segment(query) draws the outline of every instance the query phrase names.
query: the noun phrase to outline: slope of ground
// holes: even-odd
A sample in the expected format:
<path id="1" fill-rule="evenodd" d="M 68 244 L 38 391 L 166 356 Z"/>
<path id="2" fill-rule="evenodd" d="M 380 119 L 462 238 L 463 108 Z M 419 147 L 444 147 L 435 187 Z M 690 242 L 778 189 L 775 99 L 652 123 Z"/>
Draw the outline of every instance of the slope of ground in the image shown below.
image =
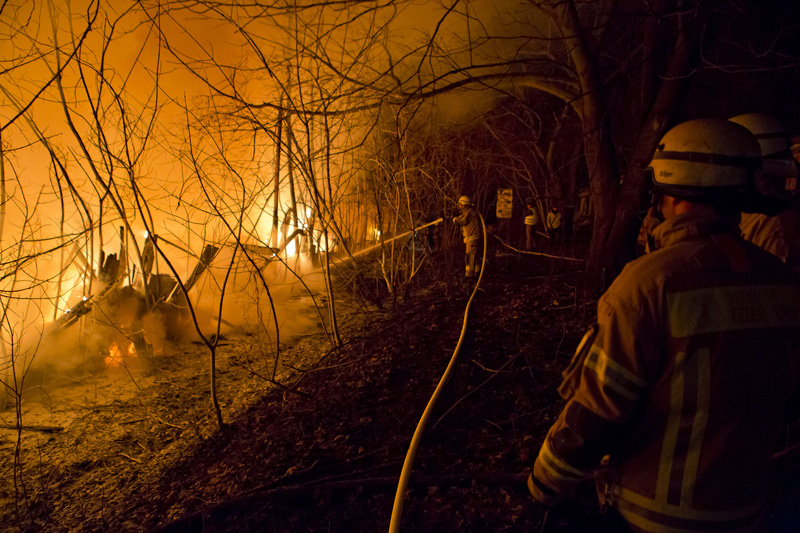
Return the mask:
<path id="1" fill-rule="evenodd" d="M 165 525 L 164 517 L 200 513 L 164 528 L 177 531 L 193 528 L 236 531 L 378 531 L 387 529 L 398 475 L 416 424 L 457 343 L 470 286 L 438 282 L 414 293 L 402 307 L 376 321 L 367 337 L 353 338 L 344 349 L 328 357 L 319 371 L 305 373 L 297 390 L 312 396 L 273 395 L 240 416 L 230 430 L 215 436 L 165 478 L 156 492 L 169 496 L 135 510 L 149 526 Z M 515 261 L 507 265 L 497 265 L 488 272 L 473 307 L 461 359 L 441 401 L 417 457 L 415 472 L 421 477 L 411 491 L 403 522 L 406 531 L 490 531 L 521 530 L 542 519 L 542 513 L 530 504 L 524 485 L 525 473 L 558 406 L 555 388 L 593 310 L 571 274 L 544 274 L 540 264 Z M 235 500 L 205 512 L 212 502 Z M 571 270 L 569 263 L 561 263 L 560 270 Z"/>
<path id="2" fill-rule="evenodd" d="M 29 490 L 32 511 L 14 519 L 21 529 L 57 531 L 187 531 L 372 532 L 388 530 L 397 479 L 416 424 L 457 343 L 471 287 L 459 279 L 455 264 L 448 272 L 433 273 L 393 310 L 373 311 L 345 325 L 345 347 L 331 352 L 324 338 L 305 338 L 286 353 L 287 363 L 297 370 L 286 378 L 291 390 L 266 389 L 263 380 L 247 379 L 236 362 L 257 348 L 251 338 L 232 339 L 225 353 L 221 386 L 228 426 L 215 432 L 202 376 L 186 376 L 186 383 L 169 380 L 147 393 L 159 396 L 154 403 L 129 402 L 126 421 L 147 420 L 127 424 L 129 435 L 120 435 L 111 451 L 105 443 L 95 459 L 84 459 L 48 471 L 46 491 Z M 594 317 L 595 296 L 582 288 L 574 262 L 502 255 L 489 266 L 472 309 L 460 360 L 440 401 L 419 450 L 403 516 L 403 531 L 596 531 L 600 518 L 591 505 L 591 487 L 578 503 L 548 512 L 531 502 L 524 482 L 535 454 L 560 405 L 556 387 L 578 341 Z M 157 405 L 163 412 L 134 411 L 136 406 Z M 93 415 L 89 421 L 97 426 L 115 421 Z M 4 518 L 14 518 L 8 507 Z"/>

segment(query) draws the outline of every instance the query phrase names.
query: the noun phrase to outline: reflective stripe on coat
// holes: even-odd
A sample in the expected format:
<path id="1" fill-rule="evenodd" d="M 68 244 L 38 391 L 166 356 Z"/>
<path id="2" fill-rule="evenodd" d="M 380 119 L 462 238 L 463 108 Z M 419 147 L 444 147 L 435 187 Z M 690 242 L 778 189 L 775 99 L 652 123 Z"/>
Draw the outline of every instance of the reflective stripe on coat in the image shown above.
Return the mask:
<path id="1" fill-rule="evenodd" d="M 641 531 L 751 531 L 758 520 L 763 502 L 771 444 L 778 431 L 788 399 L 797 386 L 800 333 L 800 282 L 777 258 L 737 237 L 736 220 L 691 212 L 668 219 L 653 231 L 660 249 L 629 264 L 598 302 L 598 323 L 591 339 L 586 339 L 566 373 L 560 392 L 568 402 L 550 430 L 534 465 L 531 493 L 542 501 L 557 501 L 594 473 L 605 455 L 611 455 L 601 492 L 630 524 Z"/>

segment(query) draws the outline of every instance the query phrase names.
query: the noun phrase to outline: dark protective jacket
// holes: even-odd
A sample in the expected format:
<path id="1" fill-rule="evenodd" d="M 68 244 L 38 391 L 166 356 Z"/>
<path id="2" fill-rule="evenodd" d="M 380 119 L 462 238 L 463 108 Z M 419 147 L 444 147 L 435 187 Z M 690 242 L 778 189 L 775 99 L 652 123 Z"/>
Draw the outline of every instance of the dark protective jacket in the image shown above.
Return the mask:
<path id="1" fill-rule="evenodd" d="M 528 487 L 539 501 L 553 503 L 569 493 L 583 480 L 594 475 L 607 504 L 613 505 L 636 531 L 752 531 L 762 509 L 771 445 L 780 427 L 789 398 L 797 388 L 800 334 L 800 282 L 780 260 L 738 237 L 737 221 L 705 212 L 693 211 L 667 219 L 652 232 L 659 249 L 630 263 L 599 301 L 597 325 L 589 331 L 565 375 L 559 392 L 568 401 L 547 436 L 535 463 Z"/>
<path id="2" fill-rule="evenodd" d="M 791 206 L 778 215 L 769 217 L 765 215 L 755 213 L 751 214 L 743 214 L 741 222 L 739 226 L 744 239 L 757 245 L 776 256 L 797 270 L 800 263 L 800 204 L 795 199 Z"/>
<path id="3" fill-rule="evenodd" d="M 743 214 L 742 220 L 739 226 L 744 239 L 755 244 L 765 250 L 785 261 L 788 255 L 788 245 L 784 237 L 782 225 L 779 217 L 775 216 L 769 217 L 765 215 L 756 213 Z"/>
<path id="4" fill-rule="evenodd" d="M 454 218 L 453 221 L 461 227 L 464 243 L 468 243 L 477 240 L 481 238 L 482 230 L 480 220 L 477 212 L 474 208 L 470 207 L 460 215 Z"/>

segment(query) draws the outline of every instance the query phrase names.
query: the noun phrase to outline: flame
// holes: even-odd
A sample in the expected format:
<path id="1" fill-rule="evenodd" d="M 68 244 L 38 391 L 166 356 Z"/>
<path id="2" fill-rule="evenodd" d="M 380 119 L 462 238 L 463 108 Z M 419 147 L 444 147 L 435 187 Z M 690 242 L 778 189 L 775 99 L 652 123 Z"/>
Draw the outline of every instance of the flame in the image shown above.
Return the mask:
<path id="1" fill-rule="evenodd" d="M 287 257 L 292 257 L 296 255 L 297 251 L 296 239 L 294 239 L 288 243 L 285 248 Z"/>
<path id="2" fill-rule="evenodd" d="M 124 354 L 116 342 L 113 342 L 109 347 L 109 354 L 104 358 L 105 363 L 108 368 L 116 368 L 122 365 L 124 357 L 135 357 L 137 356 L 134 344 L 130 342 Z"/>

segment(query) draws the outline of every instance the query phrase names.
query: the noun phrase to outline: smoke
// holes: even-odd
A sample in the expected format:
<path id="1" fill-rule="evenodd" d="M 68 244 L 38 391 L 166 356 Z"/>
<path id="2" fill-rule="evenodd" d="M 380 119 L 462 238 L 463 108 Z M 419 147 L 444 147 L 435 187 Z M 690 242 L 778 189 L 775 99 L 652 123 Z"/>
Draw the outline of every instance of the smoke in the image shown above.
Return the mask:
<path id="1" fill-rule="evenodd" d="M 276 324 L 282 341 L 298 334 L 316 330 L 321 326 L 314 307 L 312 295 L 317 296 L 324 291 L 324 281 L 321 273 L 306 256 L 289 263 L 296 274 L 302 276 L 302 284 L 297 278 L 282 262 L 275 260 L 264 265 L 258 274 L 246 258 L 240 258 L 231 263 L 230 250 L 223 250 L 216 258 L 202 282 L 189 293 L 201 329 L 206 336 L 216 333 L 218 327 L 221 333 L 236 332 L 254 333 L 260 332 L 271 338 L 276 338 Z"/>
<path id="2" fill-rule="evenodd" d="M 268 131 L 277 122 L 267 107 L 256 113 L 259 127 L 214 117 L 216 92 L 173 63 L 161 63 L 167 55 L 160 36 L 142 22 L 149 20 L 139 9 L 155 14 L 157 3 L 141 3 L 120 21 L 121 30 L 108 45 L 103 83 L 90 76 L 91 70 L 68 65 L 58 80 L 64 87 L 64 103 L 53 85 L 42 98 L 34 97 L 52 76 L 47 53 L 33 55 L 37 60 L 6 71 L 7 84 L 17 96 L 1 101 L 5 117 L 15 116 L 28 101 L 31 107 L 4 135 L 9 183 L 3 191 L 8 200 L 4 234 L 0 236 L 9 245 L 5 255 L 34 255 L 19 245 L 26 242 L 52 250 L 66 242 L 65 233 L 75 237 L 65 249 L 43 256 L 30 276 L 31 286 L 40 285 L 7 322 L 5 343 L 25 366 L 60 371 L 89 368 L 116 342 L 140 332 L 155 355 L 170 353 L 170 345 L 198 337 L 191 316 L 169 303 L 141 313 L 141 299 L 128 293 L 112 304 L 93 301 L 92 312 L 68 328 L 56 329 L 50 322 L 91 294 L 84 285 L 84 267 L 98 274 L 101 251 L 126 252 L 129 267 L 140 266 L 135 241 L 147 229 L 195 253 L 208 242 L 226 242 L 229 224 L 240 227 L 262 246 L 273 227 L 271 199 L 280 184 L 280 217 L 287 221 L 288 205 L 310 210 L 294 214 L 294 225 L 324 227 L 317 205 L 321 194 L 330 212 L 348 211 L 340 225 L 359 239 L 377 230 L 348 151 L 363 142 L 358 132 L 370 130 L 370 119 L 285 120 L 294 140 L 289 149 L 283 141 L 284 158 L 276 165 L 276 131 Z M 403 2 L 399 11 L 393 5 L 373 17 L 358 15 L 360 6 L 302 9 L 303 16 L 289 22 L 287 14 L 259 18 L 246 25 L 254 30 L 245 43 L 242 29 L 224 18 L 209 19 L 176 9 L 160 28 L 179 57 L 192 58 L 199 75 L 257 104 L 289 105 L 291 100 L 303 110 L 307 96 L 312 111 L 337 99 L 323 100 L 331 73 L 319 57 L 359 58 L 355 69 L 336 68 L 362 78 L 370 88 L 373 75 L 392 64 L 398 91 L 417 94 L 432 78 L 474 63 L 490 64 L 498 55 L 514 55 L 490 45 L 472 46 L 509 30 L 508 15 L 526 3 L 482 0 L 457 6 L 454 10 L 429 2 Z M 257 266 L 264 279 L 241 258 L 230 262 L 230 250 L 221 253 L 189 294 L 202 336 L 240 332 L 262 335 L 268 341 L 320 329 L 320 318 L 308 293 L 323 294 L 324 283 L 317 267 L 306 258 L 287 258 L 303 274 L 306 288 L 277 261 Z M 459 90 L 428 100 L 419 120 L 451 125 L 465 122 L 494 105 L 484 91 Z M 65 47 L 84 26 L 82 5 L 55 2 L 63 16 L 52 25 L 46 10 L 37 10 L 33 18 Z M 258 46 L 274 69 L 227 77 L 223 74 L 231 65 L 258 66 L 252 45 Z M 162 243 L 181 276 L 187 276 L 197 259 Z M 104 49 L 106 33 L 92 32 L 87 37 L 90 49 Z M 14 35 L 14 46 L 34 36 L 26 34 L 24 16 L 15 21 L 21 30 Z M 103 162 L 133 158 L 134 166 L 111 170 Z M 75 267 L 73 242 L 89 266 Z M 356 206 L 343 205 L 342 192 L 349 186 Z M 65 110 L 72 109 L 76 132 L 67 126 Z M 172 273 L 158 256 L 153 271 Z M 120 114 L 125 111 L 130 130 L 120 131 Z M 114 183 L 114 203 L 100 183 Z M 104 90 L 105 100 L 93 90 L 110 84 L 117 93 Z M 275 86 L 274 73 L 294 72 Z M 100 14 L 111 22 L 118 13 L 113 8 Z M 85 102 L 97 100 L 96 118 Z M 314 28 L 322 28 L 330 38 L 320 39 Z M 335 183 L 318 190 L 324 176 Z M 332 147 L 333 156 L 326 160 L 324 145 Z M 125 237 L 120 239 L 117 229 L 125 224 Z M 418 46 L 433 37 L 432 47 Z M 99 281 L 92 285 L 95 292 L 103 287 Z"/>

